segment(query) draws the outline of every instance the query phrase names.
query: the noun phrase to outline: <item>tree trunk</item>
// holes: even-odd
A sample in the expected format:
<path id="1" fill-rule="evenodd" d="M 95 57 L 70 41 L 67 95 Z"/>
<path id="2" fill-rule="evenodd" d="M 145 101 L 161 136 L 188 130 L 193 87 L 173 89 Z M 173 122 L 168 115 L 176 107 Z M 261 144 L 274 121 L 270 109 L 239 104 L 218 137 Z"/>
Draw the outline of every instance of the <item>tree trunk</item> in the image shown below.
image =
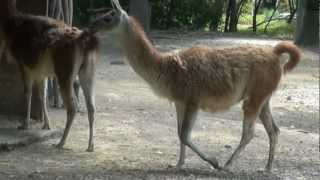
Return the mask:
<path id="1" fill-rule="evenodd" d="M 229 32 L 229 25 L 231 10 L 231 1 L 233 0 L 229 0 L 228 3 L 226 10 L 225 21 L 224 33 L 225 32 Z"/>
<path id="2" fill-rule="evenodd" d="M 229 0 L 228 3 L 228 5 L 226 13 L 225 28 L 225 32 L 236 32 L 237 30 L 237 23 L 238 25 L 239 16 L 241 15 L 243 4 L 244 4 L 246 0 L 242 0 L 237 3 L 237 0 Z"/>
<path id="3" fill-rule="evenodd" d="M 224 0 L 216 0 L 214 4 L 214 15 L 215 13 L 214 17 L 216 18 L 213 18 L 210 24 L 210 29 L 214 31 L 217 31 L 221 20 L 222 15 L 223 17 L 223 12 Z"/>
<path id="4" fill-rule="evenodd" d="M 170 3 L 167 10 L 166 25 L 166 29 L 169 29 L 171 26 L 172 25 L 173 9 L 175 6 L 175 0 L 170 0 Z"/>
<path id="5" fill-rule="evenodd" d="M 141 24 L 146 32 L 149 32 L 150 28 L 151 9 L 151 7 L 149 3 L 149 0 L 130 0 L 129 9 L 129 11 L 130 15 L 134 16 Z"/>
<path id="6" fill-rule="evenodd" d="M 253 28 L 253 32 L 256 32 L 257 30 L 257 24 L 256 17 L 258 13 L 260 5 L 262 0 L 253 0 L 253 26 L 252 24 Z"/>
<path id="7" fill-rule="evenodd" d="M 318 1 L 316 0 L 300 0 L 298 1 L 297 12 L 297 24 L 295 36 L 295 43 L 302 46 L 309 47 L 319 47 L 319 10 Z"/>
<path id="8" fill-rule="evenodd" d="M 237 11 L 236 4 L 237 6 L 236 0 L 230 0 L 230 17 L 229 28 L 229 32 L 236 32 L 237 28 Z"/>

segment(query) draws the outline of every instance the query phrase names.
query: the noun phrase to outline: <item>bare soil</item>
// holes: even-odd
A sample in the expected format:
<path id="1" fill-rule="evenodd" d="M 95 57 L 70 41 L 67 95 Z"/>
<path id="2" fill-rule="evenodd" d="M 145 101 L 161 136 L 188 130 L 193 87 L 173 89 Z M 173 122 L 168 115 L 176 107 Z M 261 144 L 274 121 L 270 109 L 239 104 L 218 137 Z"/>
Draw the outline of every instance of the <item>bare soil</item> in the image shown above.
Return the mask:
<path id="1" fill-rule="evenodd" d="M 306 51 L 303 59 L 298 68 L 284 77 L 278 90 L 274 95 L 272 100 L 273 114 L 281 132 L 275 159 L 273 172 L 269 174 L 260 172 L 266 164 L 268 149 L 268 138 L 262 124 L 257 123 L 255 137 L 251 142 L 231 169 L 232 173 L 220 172 L 212 169 L 196 155 L 188 149 L 186 165 L 183 170 L 177 171 L 174 167 L 178 158 L 179 144 L 176 129 L 175 113 L 173 105 L 166 101 L 155 96 L 145 82 L 135 74 L 129 66 L 121 64 L 125 59 L 120 50 L 113 43 L 112 37 L 101 35 L 104 41 L 101 50 L 101 59 L 98 66 L 96 80 L 96 101 L 97 109 L 95 127 L 95 152 L 89 153 L 85 151 L 88 141 L 88 122 L 83 97 L 80 101 L 80 112 L 76 118 L 64 150 L 58 150 L 51 145 L 58 143 L 58 138 L 17 149 L 11 152 L 0 152 L 0 179 L 89 179 L 204 179 L 319 179 L 320 175 L 319 144 L 319 54 Z M 207 153 L 218 158 L 221 164 L 225 162 L 239 143 L 241 135 L 241 106 L 237 105 L 227 112 L 214 114 L 201 112 L 192 135 L 193 141 Z M 157 47 L 163 51 L 167 51 L 202 44 L 212 46 L 237 46 L 241 44 L 273 45 L 278 42 L 274 40 L 216 37 L 210 34 L 192 33 L 179 35 L 161 32 L 156 32 L 151 34 Z M 53 129 L 63 129 L 65 122 L 65 111 L 60 109 L 50 109 L 50 115 Z M 13 117 L 1 117 L 4 121 Z M 39 128 L 38 124 L 33 128 Z"/>

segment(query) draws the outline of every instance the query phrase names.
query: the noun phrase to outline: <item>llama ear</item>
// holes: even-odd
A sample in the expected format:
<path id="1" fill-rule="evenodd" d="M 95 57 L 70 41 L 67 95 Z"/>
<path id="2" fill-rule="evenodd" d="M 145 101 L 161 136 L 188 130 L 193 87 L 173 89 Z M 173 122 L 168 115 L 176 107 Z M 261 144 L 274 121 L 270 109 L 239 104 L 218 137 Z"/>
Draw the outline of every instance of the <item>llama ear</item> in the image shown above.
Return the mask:
<path id="1" fill-rule="evenodd" d="M 118 11 L 120 11 L 117 9 L 117 5 L 116 7 L 114 0 L 111 0 L 111 2 L 112 8 Z"/>
<path id="2" fill-rule="evenodd" d="M 111 0 L 111 4 L 113 8 L 117 10 L 119 12 L 123 12 L 124 11 L 120 4 L 118 0 Z"/>

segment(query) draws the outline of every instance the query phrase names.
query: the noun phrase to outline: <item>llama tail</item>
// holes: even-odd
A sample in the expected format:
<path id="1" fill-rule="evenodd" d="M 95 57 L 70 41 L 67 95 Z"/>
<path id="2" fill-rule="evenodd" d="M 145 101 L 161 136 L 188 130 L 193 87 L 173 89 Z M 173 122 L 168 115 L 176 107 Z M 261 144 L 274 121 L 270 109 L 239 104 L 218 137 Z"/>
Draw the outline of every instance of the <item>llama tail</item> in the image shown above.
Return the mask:
<path id="1" fill-rule="evenodd" d="M 288 53 L 290 56 L 290 57 L 289 61 L 285 64 L 283 70 L 284 68 L 284 73 L 286 73 L 294 69 L 299 62 L 301 58 L 302 54 L 300 49 L 295 45 L 293 43 L 287 42 L 282 42 L 278 44 L 274 47 L 274 48 L 273 52 L 277 55 L 279 56 L 284 53 Z"/>
<path id="2" fill-rule="evenodd" d="M 84 29 L 82 33 L 79 38 L 83 44 L 84 47 L 88 50 L 93 50 L 98 48 L 99 46 L 99 38 L 97 36 L 95 31 L 91 31 L 91 29 Z"/>

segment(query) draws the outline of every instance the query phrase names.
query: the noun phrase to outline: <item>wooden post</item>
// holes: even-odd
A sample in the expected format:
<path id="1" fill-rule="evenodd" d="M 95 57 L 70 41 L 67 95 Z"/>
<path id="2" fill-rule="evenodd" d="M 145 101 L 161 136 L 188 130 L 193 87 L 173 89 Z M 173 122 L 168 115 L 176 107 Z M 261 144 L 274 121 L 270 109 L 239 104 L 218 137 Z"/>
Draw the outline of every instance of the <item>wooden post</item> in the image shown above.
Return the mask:
<path id="1" fill-rule="evenodd" d="M 1 1 L 0 12 L 0 18 L 4 18 L 14 14 L 16 13 L 16 0 L 3 0 Z"/>

